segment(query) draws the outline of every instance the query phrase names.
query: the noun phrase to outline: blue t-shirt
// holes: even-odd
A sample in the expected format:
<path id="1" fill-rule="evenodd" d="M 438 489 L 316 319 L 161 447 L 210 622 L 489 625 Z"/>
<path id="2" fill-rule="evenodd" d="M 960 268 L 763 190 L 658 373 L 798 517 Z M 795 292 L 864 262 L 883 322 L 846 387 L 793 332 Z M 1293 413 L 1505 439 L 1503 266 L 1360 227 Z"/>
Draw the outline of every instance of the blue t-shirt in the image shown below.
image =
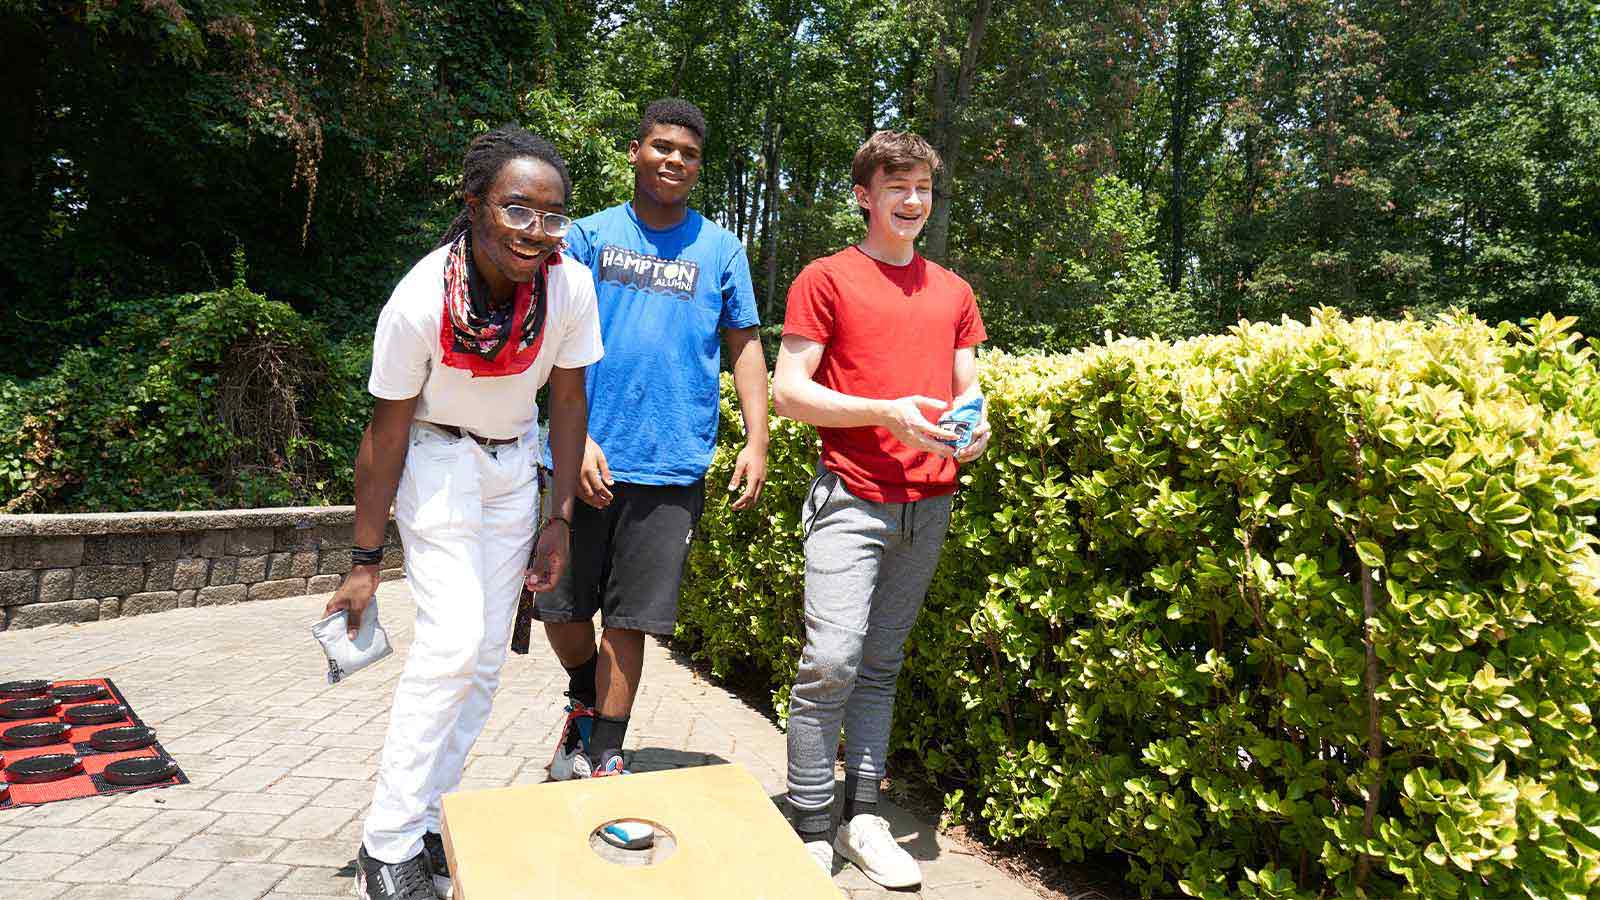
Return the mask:
<path id="1" fill-rule="evenodd" d="M 631 483 L 661 485 L 691 484 L 704 476 L 713 454 L 719 419 L 719 377 L 722 329 L 751 327 L 759 324 L 748 262 L 742 245 L 734 235 L 690 209 L 680 224 L 666 231 L 651 230 L 639 220 L 629 202 L 578 220 L 567 236 L 568 253 L 593 270 L 605 356 L 586 371 L 590 435 L 605 453 L 614 480 Z"/>

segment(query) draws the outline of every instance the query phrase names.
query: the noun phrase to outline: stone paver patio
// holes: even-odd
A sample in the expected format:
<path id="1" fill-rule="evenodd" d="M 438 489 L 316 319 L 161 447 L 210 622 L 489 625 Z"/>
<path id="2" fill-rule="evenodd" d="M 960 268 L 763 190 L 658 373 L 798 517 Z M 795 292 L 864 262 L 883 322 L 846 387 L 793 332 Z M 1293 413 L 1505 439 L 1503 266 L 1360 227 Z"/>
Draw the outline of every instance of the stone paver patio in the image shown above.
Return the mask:
<path id="1" fill-rule="evenodd" d="M 414 611 L 404 582 L 392 582 L 379 591 L 384 621 L 399 651 L 393 658 L 336 686 L 325 684 L 323 661 L 309 634 L 327 595 L 179 610 L 81 625 L 0 632 L 0 681 L 26 677 L 54 678 L 111 677 L 191 778 L 193 784 L 0 812 L 0 900 L 142 900 L 262 898 L 305 900 L 350 896 L 353 858 L 387 720 L 388 702 L 409 642 Z M 647 644 L 646 674 L 628 737 L 631 768 L 641 771 L 725 761 L 745 766 L 774 797 L 783 790 L 784 738 L 771 722 L 732 694 L 703 679 L 654 642 Z M 542 782 L 562 707 L 565 676 L 536 629 L 532 652 L 509 660 L 491 720 L 468 760 L 462 790 Z M 896 835 L 921 862 L 925 879 L 920 892 L 890 892 L 875 888 L 852 866 L 836 867 L 835 883 L 848 898 L 905 897 L 1023 900 L 1037 895 L 902 809 L 887 809 Z"/>

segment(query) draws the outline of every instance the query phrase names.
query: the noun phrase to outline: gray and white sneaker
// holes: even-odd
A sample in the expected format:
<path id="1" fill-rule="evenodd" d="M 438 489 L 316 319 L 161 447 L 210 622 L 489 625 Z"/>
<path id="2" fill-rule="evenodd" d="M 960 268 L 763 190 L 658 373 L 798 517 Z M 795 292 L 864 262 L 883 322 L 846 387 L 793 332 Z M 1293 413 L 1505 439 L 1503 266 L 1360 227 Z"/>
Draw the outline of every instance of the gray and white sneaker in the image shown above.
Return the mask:
<path id="1" fill-rule="evenodd" d="M 355 896 L 364 900 L 437 900 L 430 876 L 425 851 L 401 863 L 384 863 L 369 856 L 363 845 L 358 852 L 354 888 Z"/>
<path id="2" fill-rule="evenodd" d="M 919 884 L 921 880 L 920 868 L 910 854 L 895 841 L 888 824 L 882 817 L 864 812 L 839 824 L 833 843 L 834 849 L 855 864 L 875 883 L 888 888 L 904 888 Z"/>
<path id="3" fill-rule="evenodd" d="M 448 861 L 441 834 L 426 831 L 423 838 L 424 851 L 434 890 L 439 900 L 451 900 L 453 893 L 453 880 L 450 873 Z"/>
<path id="4" fill-rule="evenodd" d="M 550 778 L 553 782 L 591 777 L 592 769 L 587 753 L 594 715 L 593 710 L 576 699 L 571 699 L 565 711 L 563 726 L 549 768 Z"/>

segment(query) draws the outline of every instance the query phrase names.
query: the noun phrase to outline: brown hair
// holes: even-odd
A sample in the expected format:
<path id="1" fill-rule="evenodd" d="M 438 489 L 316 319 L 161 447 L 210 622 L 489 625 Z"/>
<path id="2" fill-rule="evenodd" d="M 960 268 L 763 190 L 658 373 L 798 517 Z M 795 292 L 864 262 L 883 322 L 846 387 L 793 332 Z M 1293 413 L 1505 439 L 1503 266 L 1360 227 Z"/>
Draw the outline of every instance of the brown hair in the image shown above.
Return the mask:
<path id="1" fill-rule="evenodd" d="M 854 156 L 851 168 L 852 184 L 867 188 L 874 173 L 881 169 L 887 173 L 902 172 L 919 163 L 928 165 L 931 172 L 937 172 L 943 164 L 937 152 L 925 139 L 913 132 L 898 132 L 880 129 L 859 147 Z M 866 209 L 857 209 L 863 220 L 868 222 L 869 216 Z"/>
<path id="2" fill-rule="evenodd" d="M 872 135 L 855 153 L 851 169 L 852 185 L 869 186 L 872 175 L 881 168 L 887 172 L 903 171 L 919 163 L 928 165 L 931 171 L 938 171 L 942 163 L 936 150 L 922 137 L 912 132 L 900 132 L 881 130 Z"/>

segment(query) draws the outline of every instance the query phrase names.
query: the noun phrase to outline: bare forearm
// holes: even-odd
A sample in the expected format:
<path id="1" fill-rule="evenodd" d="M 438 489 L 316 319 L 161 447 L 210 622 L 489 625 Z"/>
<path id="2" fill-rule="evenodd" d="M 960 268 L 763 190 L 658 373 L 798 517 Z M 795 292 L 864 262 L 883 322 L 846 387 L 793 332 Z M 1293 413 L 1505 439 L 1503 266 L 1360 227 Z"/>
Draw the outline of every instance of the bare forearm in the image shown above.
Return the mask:
<path id="1" fill-rule="evenodd" d="M 957 349 L 954 356 L 953 375 L 953 395 L 958 398 L 977 387 L 978 373 L 976 349 L 971 347 Z"/>
<path id="2" fill-rule="evenodd" d="M 582 370 L 576 370 L 576 379 L 552 374 L 551 385 L 550 438 L 554 477 L 552 488 L 552 513 L 570 522 L 574 511 L 574 501 L 579 470 L 582 466 L 585 442 L 587 438 L 587 407 Z"/>
<path id="3" fill-rule="evenodd" d="M 768 380 L 766 367 L 759 338 L 752 335 L 751 339 L 745 340 L 737 347 L 733 365 L 733 375 L 746 433 L 746 443 L 763 449 L 767 447 L 769 438 L 768 419 Z"/>
<path id="4" fill-rule="evenodd" d="M 845 394 L 823 386 L 808 378 L 785 378 L 780 375 L 775 384 L 775 406 L 780 415 L 816 426 L 836 428 L 883 425 L 886 416 L 887 402 L 883 400 L 857 397 Z"/>
<path id="5" fill-rule="evenodd" d="M 371 548 L 383 546 L 389 514 L 404 467 L 408 441 L 407 433 L 387 434 L 377 429 L 374 424 L 366 428 L 357 456 L 355 471 L 356 510 L 353 537 L 355 546 Z"/>
<path id="6" fill-rule="evenodd" d="M 825 348 L 822 343 L 800 335 L 785 334 L 775 369 L 774 380 L 775 403 L 780 415 L 817 426 L 839 428 L 873 426 L 885 428 L 900 442 L 915 449 L 944 456 L 952 455 L 947 443 L 956 437 L 955 433 L 932 423 L 924 411 L 941 412 L 949 406 L 948 399 L 911 395 L 890 399 L 873 399 L 848 395 L 819 384 L 813 378 L 822 360 Z"/>
<path id="7" fill-rule="evenodd" d="M 824 347 L 822 343 L 797 335 L 785 334 L 773 375 L 774 406 L 779 415 L 817 426 L 835 428 L 885 425 L 891 411 L 891 401 L 851 396 L 821 385 L 812 378 L 823 358 Z"/>

